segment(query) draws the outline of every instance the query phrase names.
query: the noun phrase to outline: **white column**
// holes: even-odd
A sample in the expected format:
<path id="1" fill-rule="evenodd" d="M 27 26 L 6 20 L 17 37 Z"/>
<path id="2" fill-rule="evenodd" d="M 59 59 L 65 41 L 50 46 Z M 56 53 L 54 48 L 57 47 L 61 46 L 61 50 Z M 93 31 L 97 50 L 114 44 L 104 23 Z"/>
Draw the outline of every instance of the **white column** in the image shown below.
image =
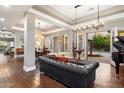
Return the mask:
<path id="1" fill-rule="evenodd" d="M 36 69 L 35 62 L 35 16 L 31 13 L 27 13 L 27 15 L 25 17 L 24 30 L 25 28 L 24 33 L 24 66 L 23 67 L 24 71 L 28 72 L 29 71 L 35 70 Z"/>
<path id="2" fill-rule="evenodd" d="M 17 32 L 15 34 L 15 48 L 21 48 L 22 47 L 21 44 L 20 34 L 21 33 Z"/>
<path id="3" fill-rule="evenodd" d="M 69 33 L 69 44 L 70 56 L 73 57 L 73 47 L 74 39 L 74 35 L 73 31 L 70 30 Z"/>
<path id="4" fill-rule="evenodd" d="M 46 36 L 44 34 L 43 38 L 42 47 L 43 50 L 44 46 L 47 47 L 46 44 Z"/>
<path id="5" fill-rule="evenodd" d="M 114 42 L 117 41 L 117 38 L 116 38 L 118 30 L 116 26 L 114 29 L 111 29 L 110 34 L 110 52 L 112 57 L 112 52 L 115 52 L 116 50 L 113 45 Z M 115 68 L 115 63 L 111 58 L 111 66 L 112 64 Z"/>
<path id="6" fill-rule="evenodd" d="M 88 59 L 88 34 L 89 33 L 85 32 L 85 43 L 84 54 L 84 58 L 87 59 Z"/>

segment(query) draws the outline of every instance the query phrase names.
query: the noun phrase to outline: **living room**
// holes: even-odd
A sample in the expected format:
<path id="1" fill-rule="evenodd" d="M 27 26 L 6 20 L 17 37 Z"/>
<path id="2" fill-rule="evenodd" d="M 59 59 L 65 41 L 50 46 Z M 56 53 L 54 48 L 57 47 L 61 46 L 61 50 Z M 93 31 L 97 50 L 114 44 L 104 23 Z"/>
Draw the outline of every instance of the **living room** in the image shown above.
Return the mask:
<path id="1" fill-rule="evenodd" d="M 0 5 L 0 46 L 1 50 L 0 57 L 0 87 L 2 88 L 6 87 L 7 88 L 71 88 L 124 88 L 124 80 L 123 78 L 124 74 L 123 63 L 123 59 L 117 60 L 115 55 L 117 54 L 123 56 L 123 48 L 124 22 L 124 6 L 122 5 L 75 5 L 39 5 L 35 5 Z"/>

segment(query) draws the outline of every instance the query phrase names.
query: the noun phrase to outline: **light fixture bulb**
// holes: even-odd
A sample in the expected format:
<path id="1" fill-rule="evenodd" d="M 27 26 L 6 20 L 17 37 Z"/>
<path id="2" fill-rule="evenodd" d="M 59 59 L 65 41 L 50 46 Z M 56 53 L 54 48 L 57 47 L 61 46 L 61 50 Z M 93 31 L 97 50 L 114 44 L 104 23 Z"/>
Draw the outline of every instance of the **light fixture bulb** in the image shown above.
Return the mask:
<path id="1" fill-rule="evenodd" d="M 73 30 L 76 31 L 76 27 L 74 27 Z"/>
<path id="2" fill-rule="evenodd" d="M 6 20 L 4 18 L 0 18 L 1 22 L 2 21 Z"/>
<path id="3" fill-rule="evenodd" d="M 102 20 L 101 24 L 103 25 L 104 23 Z"/>
<path id="4" fill-rule="evenodd" d="M 6 30 L 6 27 L 4 27 L 3 30 Z"/>
<path id="5" fill-rule="evenodd" d="M 83 29 L 86 29 L 86 26 L 83 26 Z"/>
<path id="6" fill-rule="evenodd" d="M 3 6 L 9 8 L 11 6 L 7 5 L 5 5 Z"/>
<path id="7" fill-rule="evenodd" d="M 81 26 L 80 27 L 79 25 L 78 30 L 81 30 Z"/>
<path id="8" fill-rule="evenodd" d="M 92 25 L 88 25 L 89 29 L 91 26 Z"/>
<path id="9" fill-rule="evenodd" d="M 95 27 L 99 26 L 97 25 L 99 24 L 95 23 Z"/>

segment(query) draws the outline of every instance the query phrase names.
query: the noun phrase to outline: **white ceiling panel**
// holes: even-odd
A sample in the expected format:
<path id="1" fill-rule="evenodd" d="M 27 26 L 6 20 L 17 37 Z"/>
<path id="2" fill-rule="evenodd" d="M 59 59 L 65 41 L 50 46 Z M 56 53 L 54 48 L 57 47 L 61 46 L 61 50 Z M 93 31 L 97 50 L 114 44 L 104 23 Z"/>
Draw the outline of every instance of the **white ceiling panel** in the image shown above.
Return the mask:
<path id="1" fill-rule="evenodd" d="M 35 27 L 37 28 L 46 29 L 51 27 L 54 26 L 54 25 L 47 22 L 36 19 L 35 22 Z"/>
<path id="2" fill-rule="evenodd" d="M 25 12 L 33 6 L 29 5 L 10 5 L 10 7 L 5 7 L 2 5 L 0 5 L 0 18 L 4 18 L 5 19 L 2 23 L 0 20 L 0 30 L 2 30 L 5 26 L 8 30 L 9 29 L 14 25 L 20 21 L 21 21 L 21 20 L 23 17 Z"/>
<path id="3" fill-rule="evenodd" d="M 59 6 L 57 5 L 51 5 L 51 7 L 55 9 L 64 15 L 73 20 L 75 19 L 75 10 L 74 6 L 66 5 L 67 6 L 63 5 L 64 6 L 60 5 Z M 99 10 L 96 10 L 98 9 L 98 5 L 93 5 L 87 6 L 89 5 L 85 6 L 87 5 L 83 5 L 77 8 L 77 18 L 80 18 L 87 15 L 95 13 Z M 101 11 L 111 8 L 116 6 L 114 5 L 100 5 L 99 9 L 101 10 L 99 11 Z"/>

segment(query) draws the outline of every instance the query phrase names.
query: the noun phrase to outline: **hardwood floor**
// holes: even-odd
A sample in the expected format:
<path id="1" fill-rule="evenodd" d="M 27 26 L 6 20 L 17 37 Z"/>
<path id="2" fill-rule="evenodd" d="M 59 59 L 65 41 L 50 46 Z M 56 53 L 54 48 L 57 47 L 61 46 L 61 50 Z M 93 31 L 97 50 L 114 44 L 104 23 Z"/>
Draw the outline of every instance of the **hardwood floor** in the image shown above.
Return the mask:
<path id="1" fill-rule="evenodd" d="M 0 66 L 0 87 L 6 87 L 11 88 L 9 87 L 18 88 L 27 88 L 34 87 L 49 88 L 55 88 L 60 87 L 58 88 L 64 87 L 65 87 L 65 86 L 52 79 L 47 76 L 40 74 L 40 72 L 38 68 L 38 67 L 37 65 L 37 70 L 35 71 L 30 72 L 26 73 L 23 70 L 23 57 L 18 57 L 15 59 L 12 57 L 6 56 L 8 57 L 6 57 L 2 55 L 0 55 L 0 63 L 2 63 Z M 3 64 L 2 60 L 3 61 L 5 61 L 5 64 Z M 7 61 L 9 62 L 6 62 Z"/>
<path id="2" fill-rule="evenodd" d="M 14 58 L 9 56 L 5 56 L 2 54 L 0 54 L 0 87 L 15 88 L 30 88 L 34 87 L 43 88 L 64 88 L 65 86 L 51 78 L 47 76 L 40 74 L 38 62 L 37 65 L 37 70 L 33 71 L 27 73 L 23 71 L 23 57 L 18 57 Z M 101 63 L 99 67 L 96 72 L 96 79 L 93 86 L 91 86 L 96 88 L 98 87 L 107 88 L 114 87 L 112 88 L 118 87 L 116 88 L 124 87 L 124 69 L 122 68 L 120 69 L 120 73 L 118 77 L 115 73 L 115 69 L 109 64 L 107 64 Z"/>
<path id="3" fill-rule="evenodd" d="M 124 68 L 122 68 L 120 69 L 120 73 L 118 76 L 115 72 L 115 68 L 113 66 L 109 64 L 101 63 L 99 67 L 96 72 L 96 79 L 94 83 L 94 86 L 93 87 L 108 88 L 123 88 L 124 86 Z"/>

